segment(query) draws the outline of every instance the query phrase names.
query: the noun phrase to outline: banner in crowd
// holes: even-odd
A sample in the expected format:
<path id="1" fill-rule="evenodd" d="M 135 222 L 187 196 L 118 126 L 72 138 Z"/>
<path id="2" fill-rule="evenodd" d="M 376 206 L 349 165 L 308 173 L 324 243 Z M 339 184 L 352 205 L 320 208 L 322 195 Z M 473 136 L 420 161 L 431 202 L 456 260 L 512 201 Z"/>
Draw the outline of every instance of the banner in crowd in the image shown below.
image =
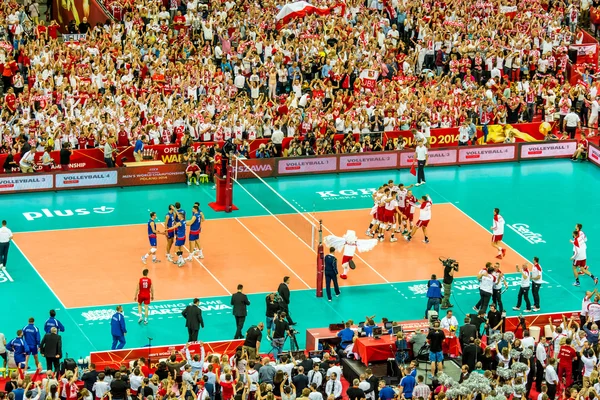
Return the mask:
<path id="1" fill-rule="evenodd" d="M 182 351 L 184 344 L 172 345 L 145 347 L 121 350 L 117 350 L 94 352 L 90 353 L 90 363 L 95 364 L 97 370 L 100 371 L 107 367 L 118 369 L 121 365 L 129 365 L 129 363 L 143 357 L 147 360 L 150 359 L 150 363 L 149 367 L 152 372 L 156 369 L 160 360 L 167 359 L 174 353 Z M 221 355 L 226 354 L 230 357 L 235 354 L 237 347 L 243 345 L 244 340 L 235 340 L 231 341 L 204 342 L 205 354 L 210 354 Z M 190 355 L 201 354 L 200 342 L 190 342 L 189 347 Z M 177 354 L 177 362 L 181 361 L 181 357 Z"/>
<path id="2" fill-rule="evenodd" d="M 597 65 L 598 59 L 598 44 L 592 43 L 588 43 L 584 44 L 573 44 L 569 46 L 569 50 L 577 50 L 577 55 L 576 64 L 592 64 Z"/>
<path id="3" fill-rule="evenodd" d="M 557 142 L 550 142 L 528 143 L 521 145 L 520 154 L 520 159 L 549 158 L 571 157 L 577 148 L 577 141 L 559 141 Z"/>
<path id="4" fill-rule="evenodd" d="M 579 322 L 579 312 L 566 312 L 562 313 L 554 313 L 531 315 L 525 315 L 521 317 L 523 320 L 527 328 L 534 326 L 540 328 L 540 332 L 543 336 L 546 327 L 551 319 L 554 326 L 558 326 L 563 322 L 562 320 L 563 314 L 566 319 L 570 319 L 572 315 L 575 321 Z M 523 338 L 523 331 L 520 317 L 514 316 L 516 317 L 507 317 L 505 320 L 505 332 L 511 331 L 515 333 L 516 338 Z"/>
<path id="5" fill-rule="evenodd" d="M 309 15 L 327 16 L 339 10 L 341 15 L 345 14 L 346 5 L 342 2 L 336 4 L 330 7 L 319 8 L 305 1 L 298 1 L 291 3 L 285 4 L 280 10 L 275 19 L 277 20 L 277 28 L 280 29 L 285 24 L 295 19 L 301 19 Z"/>
<path id="6" fill-rule="evenodd" d="M 458 163 L 479 163 L 505 161 L 517 161 L 517 144 L 507 144 L 505 145 L 491 145 L 475 147 L 460 147 L 458 151 Z"/>
<path id="7" fill-rule="evenodd" d="M 590 143 L 588 153 L 588 160 L 598 166 L 600 166 L 600 148 Z"/>
<path id="8" fill-rule="evenodd" d="M 52 14 L 52 18 L 59 23 L 61 32 L 67 32 L 67 26 L 72 20 L 78 26 L 84 18 L 87 18 L 88 23 L 92 26 L 99 24 L 104 24 L 107 20 L 111 20 L 111 18 L 99 4 L 96 0 L 70 0 L 66 1 L 53 1 Z"/>

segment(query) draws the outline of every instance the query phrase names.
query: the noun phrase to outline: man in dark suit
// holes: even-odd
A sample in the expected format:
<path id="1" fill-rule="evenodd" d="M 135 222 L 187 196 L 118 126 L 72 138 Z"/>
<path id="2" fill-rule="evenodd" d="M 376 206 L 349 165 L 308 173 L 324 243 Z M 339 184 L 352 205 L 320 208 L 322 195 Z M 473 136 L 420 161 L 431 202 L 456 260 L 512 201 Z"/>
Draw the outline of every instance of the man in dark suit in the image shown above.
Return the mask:
<path id="1" fill-rule="evenodd" d="M 324 259 L 324 272 L 326 284 L 326 292 L 329 303 L 332 301 L 331 290 L 331 284 L 333 281 L 336 297 L 340 296 L 340 291 L 337 278 L 338 274 L 337 264 L 337 260 L 335 256 L 335 247 L 329 247 L 330 254 L 326 255 Z"/>
<path id="2" fill-rule="evenodd" d="M 459 328 L 459 335 L 458 335 L 461 348 L 464 351 L 466 345 L 478 337 L 477 333 L 477 329 L 475 325 L 471 323 L 471 318 L 467 315 L 464 320 L 464 325 Z"/>
<path id="3" fill-rule="evenodd" d="M 281 305 L 281 311 L 285 312 L 287 316 L 287 320 L 290 326 L 296 324 L 292 319 L 289 312 L 290 296 L 289 284 L 290 280 L 290 276 L 285 276 L 282 283 L 279 285 L 278 290 L 279 297 L 281 298 L 280 307 Z"/>
<path id="4" fill-rule="evenodd" d="M 231 305 L 234 307 L 232 312 L 235 318 L 236 322 L 236 330 L 235 334 L 234 339 L 243 339 L 244 337 L 242 334 L 243 327 L 247 314 L 247 307 L 250 303 L 246 295 L 242 291 L 244 286 L 240 283 L 237 287 L 237 292 L 232 295 L 231 300 Z"/>
<path id="5" fill-rule="evenodd" d="M 62 357 L 62 340 L 61 336 L 57 334 L 57 327 L 52 327 L 49 333 L 45 334 L 41 341 L 40 348 L 40 352 L 46 359 L 47 366 L 47 370 L 52 370 L 57 373 L 59 372 L 60 368 L 60 360 Z"/>
<path id="6" fill-rule="evenodd" d="M 204 328 L 204 324 L 202 316 L 202 311 L 199 307 L 199 299 L 194 297 L 193 304 L 187 306 L 185 310 L 182 312 L 182 316 L 186 319 L 186 326 L 188 330 L 188 342 L 194 342 L 198 340 L 198 333 L 200 327 Z"/>

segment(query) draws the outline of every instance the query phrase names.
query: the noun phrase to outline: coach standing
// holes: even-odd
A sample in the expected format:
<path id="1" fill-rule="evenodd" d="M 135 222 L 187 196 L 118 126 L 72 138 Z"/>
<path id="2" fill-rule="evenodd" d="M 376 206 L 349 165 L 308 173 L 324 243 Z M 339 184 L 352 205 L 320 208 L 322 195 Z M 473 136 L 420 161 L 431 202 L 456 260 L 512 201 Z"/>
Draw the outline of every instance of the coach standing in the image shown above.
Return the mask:
<path id="1" fill-rule="evenodd" d="M 234 339 L 243 339 L 244 337 L 242 334 L 243 327 L 247 314 L 247 307 L 250 303 L 247 297 L 243 292 L 243 284 L 238 284 L 237 288 L 237 292 L 232 295 L 231 300 L 231 305 L 234 307 L 232 312 L 235 318 L 236 324 L 236 330 L 235 334 Z"/>
<path id="2" fill-rule="evenodd" d="M 7 265 L 7 259 L 10 242 L 13 237 L 11 230 L 7 226 L 7 221 L 3 219 L 0 229 L 0 269 L 4 269 Z"/>
<path id="3" fill-rule="evenodd" d="M 424 140 L 419 140 L 416 148 L 415 149 L 415 153 L 414 158 L 417 162 L 417 180 L 416 187 L 426 183 L 425 180 L 424 168 L 428 163 L 428 152 L 427 148 L 424 144 Z"/>
<path id="4" fill-rule="evenodd" d="M 182 312 L 182 316 L 186 319 L 186 326 L 188 330 L 188 342 L 193 342 L 197 341 L 199 329 L 200 327 L 204 328 L 204 324 L 202 316 L 202 311 L 199 306 L 199 299 L 194 297 L 193 304 L 187 306 L 185 310 Z"/>
<path id="5" fill-rule="evenodd" d="M 127 332 L 125 323 L 125 319 L 123 313 L 123 309 L 120 305 L 116 307 L 116 312 L 113 316 L 111 320 L 111 332 L 113 339 L 111 350 L 122 349 L 125 345 L 126 341 L 125 336 Z"/>
<path id="6" fill-rule="evenodd" d="M 58 374 L 60 366 L 60 360 L 62 357 L 62 341 L 61 336 L 57 334 L 57 328 L 52 326 L 50 333 L 45 334 L 41 341 L 40 348 L 41 355 L 46 358 L 47 370 L 52 370 Z"/>
<path id="7" fill-rule="evenodd" d="M 338 274 L 337 264 L 337 260 L 335 256 L 335 247 L 329 247 L 330 254 L 326 255 L 324 259 L 324 271 L 326 283 L 326 292 L 329 303 L 332 301 L 331 290 L 331 284 L 333 281 L 336 297 L 340 296 L 340 292 L 337 278 Z"/>
<path id="8" fill-rule="evenodd" d="M 575 111 L 575 108 L 571 108 L 570 112 L 566 115 L 563 121 L 563 130 L 569 134 L 570 139 L 575 139 L 576 130 L 581 127 L 580 119 L 578 115 Z"/>

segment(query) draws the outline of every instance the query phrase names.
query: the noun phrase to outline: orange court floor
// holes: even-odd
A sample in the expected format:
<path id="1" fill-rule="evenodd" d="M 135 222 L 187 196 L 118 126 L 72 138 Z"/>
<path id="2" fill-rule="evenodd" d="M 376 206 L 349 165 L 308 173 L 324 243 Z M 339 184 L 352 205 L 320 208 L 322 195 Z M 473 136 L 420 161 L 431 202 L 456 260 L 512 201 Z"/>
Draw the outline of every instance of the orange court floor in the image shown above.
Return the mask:
<path id="1" fill-rule="evenodd" d="M 212 220 L 204 222 L 201 240 L 205 258 L 192 260 L 180 268 L 166 261 L 165 254 L 166 241 L 163 235 L 158 236 L 158 256 L 161 263 L 143 265 L 140 257 L 150 250 L 145 224 L 22 233 L 15 235 L 15 242 L 48 285 L 68 308 L 133 302 L 137 281 L 143 268 L 150 269 L 155 289 L 155 300 L 167 300 L 199 297 L 224 296 L 235 292 L 238 283 L 243 281 L 246 294 L 275 291 L 283 276 L 291 276 L 290 290 L 314 288 L 316 283 L 316 252 L 287 228 L 278 219 L 286 216 L 258 216 Z M 413 241 L 407 244 L 401 236 L 396 243 L 389 243 L 389 235 L 370 252 L 356 254 L 355 259 L 357 269 L 350 272 L 347 280 L 340 280 L 340 286 L 366 285 L 421 280 L 441 270 L 438 256 L 447 256 L 461 260 L 460 276 L 474 276 L 487 261 L 494 261 L 495 249 L 490 245 L 491 234 L 449 202 L 433 205 L 433 218 L 428 230 L 432 240 L 428 245 L 422 242 L 422 232 L 417 233 Z M 349 229 L 354 229 L 361 238 L 370 222 L 369 209 L 359 210 L 322 212 L 311 216 L 323 220 L 323 236 L 331 234 L 341 236 Z M 516 265 L 527 261 L 509 248 L 502 265 Z M 40 251 L 40 243 L 54 243 Z M 307 221 L 299 221 L 295 223 L 308 225 Z"/>

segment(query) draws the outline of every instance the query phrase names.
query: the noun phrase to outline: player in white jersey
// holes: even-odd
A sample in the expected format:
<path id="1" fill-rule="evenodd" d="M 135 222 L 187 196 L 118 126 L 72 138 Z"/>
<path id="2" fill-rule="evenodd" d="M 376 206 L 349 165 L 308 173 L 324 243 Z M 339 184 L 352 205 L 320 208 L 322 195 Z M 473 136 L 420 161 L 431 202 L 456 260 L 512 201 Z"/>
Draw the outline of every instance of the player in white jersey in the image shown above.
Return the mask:
<path id="1" fill-rule="evenodd" d="M 587 246 L 584 242 L 580 242 L 579 239 L 580 231 L 575 230 L 573 233 L 573 240 L 570 241 L 573 245 L 573 256 L 570 258 L 573 262 L 573 272 L 575 279 L 574 286 L 580 286 L 579 275 L 587 275 L 594 280 L 594 284 L 598 284 L 598 279 L 590 272 L 587 264 L 586 255 Z"/>
<path id="2" fill-rule="evenodd" d="M 587 247 L 587 237 L 583 231 L 582 230 L 582 224 L 578 223 L 577 222 L 575 229 L 578 233 L 578 242 L 586 244 Z"/>
<path id="3" fill-rule="evenodd" d="M 408 219 L 408 215 L 406 215 L 406 208 L 407 206 L 406 201 L 409 191 L 414 185 L 405 186 L 401 183 L 400 183 L 397 190 L 398 194 L 397 196 L 399 212 L 398 217 L 398 230 L 395 231 L 400 234 L 401 230 L 403 234 L 407 234 L 409 229 L 413 228 L 411 227 L 407 228 L 406 223 L 407 225 Z"/>
<path id="4" fill-rule="evenodd" d="M 387 227 L 386 230 L 391 230 L 390 242 L 396 242 L 398 238 L 395 238 L 396 229 L 397 225 L 397 217 L 399 213 L 397 197 L 397 192 L 392 191 L 391 195 L 386 202 L 384 206 L 384 221 Z M 382 241 L 384 240 L 385 231 L 382 230 L 382 235 L 379 240 Z"/>
<path id="5" fill-rule="evenodd" d="M 498 250 L 498 254 L 495 258 L 501 259 L 505 256 L 506 252 L 505 248 L 501 247 L 501 243 L 503 238 L 505 222 L 503 218 L 500 214 L 499 208 L 494 208 L 493 224 L 491 228 L 493 234 L 492 237 L 492 246 Z"/>
<path id="6" fill-rule="evenodd" d="M 431 199 L 429 195 L 425 195 L 420 202 L 410 204 L 416 207 L 419 206 L 420 210 L 419 220 L 408 235 L 405 236 L 405 240 L 410 241 L 418 229 L 422 228 L 424 236 L 425 237 L 423 241 L 426 245 L 429 241 L 427 234 L 427 227 L 431 219 L 431 213 L 432 203 Z"/>
<path id="7" fill-rule="evenodd" d="M 386 206 L 393 198 L 389 186 L 384 189 L 384 194 L 381 198 L 378 205 L 377 216 L 379 223 L 377 231 L 377 238 L 380 242 L 384 240 L 385 232 L 386 228 L 388 231 L 391 227 L 391 224 L 389 222 L 390 218 L 386 213 Z"/>
<path id="8" fill-rule="evenodd" d="M 384 191 L 388 184 L 384 184 L 377 191 L 373 193 L 372 198 L 374 204 L 370 212 L 371 217 L 372 219 L 370 224 L 365 234 L 370 237 L 374 237 L 373 232 L 376 232 L 378 228 L 380 222 L 377 218 L 377 214 L 380 201 L 384 194 Z"/>

